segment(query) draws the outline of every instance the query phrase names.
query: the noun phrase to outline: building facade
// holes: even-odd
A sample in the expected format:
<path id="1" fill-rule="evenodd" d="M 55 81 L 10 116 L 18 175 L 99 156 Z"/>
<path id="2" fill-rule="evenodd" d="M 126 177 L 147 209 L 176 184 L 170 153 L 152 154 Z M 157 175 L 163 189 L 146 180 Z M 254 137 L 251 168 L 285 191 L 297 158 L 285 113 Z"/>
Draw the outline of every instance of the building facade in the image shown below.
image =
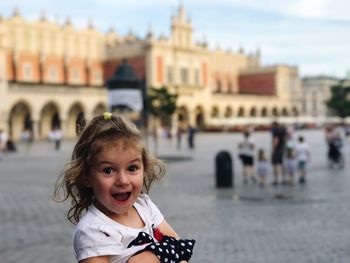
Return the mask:
<path id="1" fill-rule="evenodd" d="M 188 123 L 204 128 L 236 125 L 240 123 L 270 123 L 272 119 L 281 119 L 299 115 L 300 109 L 300 82 L 297 68 L 292 66 L 280 65 L 266 67 L 261 65 L 260 52 L 256 50 L 255 54 L 246 54 L 241 50 L 237 52 L 209 49 L 206 43 L 194 43 L 192 26 L 187 18 L 185 8 L 181 5 L 172 19 L 170 38 L 161 37 L 156 38 L 150 30 L 145 39 L 140 39 L 135 36 L 130 35 L 122 41 L 110 42 L 106 49 L 105 73 L 106 79 L 112 74 L 116 66 L 120 65 L 125 58 L 134 67 L 139 77 L 145 79 L 148 87 L 156 87 L 165 86 L 172 92 L 178 94 L 178 108 L 174 122 L 182 121 L 186 127 Z"/>
<path id="2" fill-rule="evenodd" d="M 193 39 L 193 28 L 187 18 L 185 8 L 181 5 L 172 19 L 170 37 L 155 37 L 151 31 L 142 39 L 132 34 L 122 37 L 116 35 L 113 31 L 103 34 L 97 31 L 90 25 L 84 30 L 76 30 L 69 21 L 62 25 L 49 21 L 43 17 L 33 22 L 25 21 L 17 11 L 9 19 L 0 19 L 0 129 L 7 131 L 14 140 L 18 140 L 23 130 L 28 128 L 33 129 L 36 138 L 46 138 L 53 127 L 60 126 L 66 138 L 75 137 L 75 118 L 82 111 L 88 120 L 107 109 L 107 90 L 104 84 L 112 75 L 125 58 L 133 68 L 139 78 L 144 79 L 147 87 L 155 87 L 166 86 L 170 92 L 178 94 L 178 108 L 174 118 L 174 124 L 186 125 L 191 124 L 204 129 L 224 125 L 233 125 L 240 123 L 269 122 L 273 119 L 298 115 L 301 109 L 300 96 L 300 85 L 297 67 L 279 65 L 266 67 L 261 65 L 259 50 L 252 54 L 246 54 L 242 51 L 235 52 L 209 49 L 206 43 L 195 43 Z"/>
<path id="3" fill-rule="evenodd" d="M 336 78 L 332 77 L 322 76 L 316 76 L 314 77 L 308 77 L 302 79 L 302 95 L 303 93 L 302 102 L 302 106 L 301 111 L 303 115 L 314 118 L 316 122 L 322 123 L 326 121 L 326 118 L 334 116 L 331 111 L 327 106 L 326 102 L 330 99 L 331 95 L 331 87 L 338 84 L 340 80 Z"/>
<path id="4" fill-rule="evenodd" d="M 0 20 L 0 128 L 8 132 L 11 138 L 15 140 L 19 139 L 23 130 L 32 129 L 36 138 L 47 138 L 48 134 L 55 126 L 61 128 L 66 137 L 75 137 L 75 119 L 80 112 L 84 112 L 88 118 L 107 109 L 106 90 L 103 84 L 103 60 L 105 36 L 94 30 L 91 26 L 82 31 L 76 30 L 68 20 L 63 26 L 47 21 L 43 16 L 37 21 L 31 22 L 25 21 L 16 10 L 11 18 Z"/>

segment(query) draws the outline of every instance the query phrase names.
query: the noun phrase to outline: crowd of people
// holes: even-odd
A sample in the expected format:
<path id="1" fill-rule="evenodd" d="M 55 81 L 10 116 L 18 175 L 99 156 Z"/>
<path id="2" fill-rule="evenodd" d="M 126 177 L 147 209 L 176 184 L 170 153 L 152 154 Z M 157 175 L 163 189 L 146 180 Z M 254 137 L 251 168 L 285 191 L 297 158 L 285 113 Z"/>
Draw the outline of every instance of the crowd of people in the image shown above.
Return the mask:
<path id="1" fill-rule="evenodd" d="M 1 154 L 6 153 L 16 152 L 17 150 L 17 146 L 16 144 L 8 134 L 8 133 L 3 130 L 0 130 L 0 160 L 1 158 Z M 54 127 L 50 132 L 48 135 L 48 140 L 54 144 L 54 149 L 58 151 L 60 148 L 61 141 L 63 137 L 62 130 L 58 127 Z M 20 140 L 25 146 L 25 152 L 29 152 L 31 148 L 32 144 L 34 140 L 33 131 L 30 129 L 24 129 L 21 134 L 20 139 Z"/>
<path id="2" fill-rule="evenodd" d="M 266 185 L 268 176 L 272 175 L 271 183 L 273 186 L 282 185 L 294 185 L 296 180 L 301 184 L 306 184 L 307 167 L 311 159 L 311 154 L 309 146 L 304 136 L 300 135 L 296 137 L 293 133 L 293 129 L 289 129 L 284 125 L 274 121 L 271 126 L 271 151 L 269 152 L 265 149 L 257 147 L 255 143 L 250 130 L 244 131 L 241 139 L 238 145 L 238 155 L 242 163 L 242 175 L 244 184 L 250 181 L 254 183 L 258 182 L 262 186 Z M 344 158 L 342 151 L 344 136 L 350 135 L 343 127 L 334 125 L 325 126 L 325 140 L 328 146 L 327 157 L 330 168 L 343 168 L 345 164 Z"/>

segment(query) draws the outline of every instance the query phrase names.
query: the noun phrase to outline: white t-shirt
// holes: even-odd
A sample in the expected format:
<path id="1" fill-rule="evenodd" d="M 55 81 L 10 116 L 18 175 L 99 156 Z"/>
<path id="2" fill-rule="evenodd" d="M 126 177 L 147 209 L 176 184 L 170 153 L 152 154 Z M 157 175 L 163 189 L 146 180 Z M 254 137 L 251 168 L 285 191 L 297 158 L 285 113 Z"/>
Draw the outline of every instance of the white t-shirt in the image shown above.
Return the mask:
<path id="1" fill-rule="evenodd" d="M 155 228 L 164 220 L 164 217 L 156 206 L 146 194 L 141 194 L 139 198 L 135 202 L 134 206 L 141 218 L 145 224 L 145 227 L 139 229 L 126 226 L 120 224 L 108 217 L 100 211 L 93 205 L 90 206 L 86 214 L 81 219 L 75 228 L 73 238 L 75 254 L 78 261 L 86 258 L 110 255 L 110 263 L 124 263 L 133 255 L 144 248 L 148 244 L 127 248 L 128 244 L 138 236 L 139 232 L 143 231 L 154 237 L 152 226 Z"/>
<path id="2" fill-rule="evenodd" d="M 298 161 L 308 161 L 310 156 L 310 152 L 308 144 L 304 142 L 296 144 L 295 151 L 296 149 L 296 156 Z"/>
<path id="3" fill-rule="evenodd" d="M 254 156 L 254 148 L 255 144 L 253 139 L 251 137 L 247 137 L 249 138 L 243 136 L 243 137 L 239 143 L 238 145 L 239 149 L 238 148 L 239 154 L 247 156 Z"/>

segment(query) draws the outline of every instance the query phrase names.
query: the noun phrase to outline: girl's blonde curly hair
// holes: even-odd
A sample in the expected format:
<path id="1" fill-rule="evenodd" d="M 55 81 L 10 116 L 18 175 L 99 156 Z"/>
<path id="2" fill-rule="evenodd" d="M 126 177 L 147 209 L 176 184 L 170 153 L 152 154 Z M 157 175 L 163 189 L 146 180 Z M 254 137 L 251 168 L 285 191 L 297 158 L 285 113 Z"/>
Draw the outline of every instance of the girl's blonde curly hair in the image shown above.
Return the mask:
<path id="1" fill-rule="evenodd" d="M 54 200 L 58 202 L 64 202 L 69 199 L 71 200 L 70 208 L 67 213 L 67 219 L 74 224 L 78 222 L 82 214 L 92 203 L 94 196 L 92 189 L 86 186 L 85 182 L 90 170 L 97 155 L 108 144 L 120 139 L 124 140 L 131 146 L 135 147 L 141 151 L 142 155 L 142 160 L 144 168 L 144 179 L 143 186 L 147 194 L 154 179 L 160 179 L 165 173 L 165 165 L 159 160 L 154 157 L 147 149 L 143 138 L 140 132 L 134 124 L 120 116 L 108 115 L 101 115 L 92 119 L 85 129 L 85 121 L 82 117 L 77 119 L 77 132 L 80 132 L 80 136 L 73 150 L 71 161 L 66 164 L 55 185 Z"/>

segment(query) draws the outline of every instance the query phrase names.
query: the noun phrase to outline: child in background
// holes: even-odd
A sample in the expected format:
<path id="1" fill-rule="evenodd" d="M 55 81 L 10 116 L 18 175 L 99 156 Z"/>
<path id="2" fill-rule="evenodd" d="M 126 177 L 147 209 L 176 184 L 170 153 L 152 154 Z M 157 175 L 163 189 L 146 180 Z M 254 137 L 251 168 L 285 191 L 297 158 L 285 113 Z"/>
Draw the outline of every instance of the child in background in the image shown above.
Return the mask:
<path id="1" fill-rule="evenodd" d="M 55 193 L 55 199 L 61 202 L 71 199 L 71 205 L 67 214 L 68 220 L 75 224 L 74 237 L 74 249 L 78 263 L 129 262 L 186 262 L 190 259 L 195 241 L 180 239 L 177 234 L 165 220 L 161 212 L 146 193 L 149 189 L 154 179 L 159 179 L 165 174 L 165 166 L 161 161 L 151 156 L 140 133 L 134 125 L 120 117 L 105 112 L 103 115 L 95 117 L 86 128 L 81 127 L 81 135 L 73 151 L 72 157 L 56 186 Z M 63 191 L 63 197 L 59 194 Z"/>
<path id="2" fill-rule="evenodd" d="M 259 149 L 258 154 L 257 163 L 256 165 L 257 173 L 259 180 L 259 185 L 261 186 L 265 186 L 266 180 L 269 170 L 269 163 L 266 157 L 265 151 L 263 149 Z"/>
<path id="3" fill-rule="evenodd" d="M 301 184 L 305 184 L 306 182 L 306 166 L 307 162 L 309 162 L 311 158 L 311 156 L 308 144 L 304 141 L 304 137 L 302 136 L 300 136 L 298 140 L 299 141 L 296 146 L 296 156 L 298 164 L 299 176 L 299 183 Z"/>
<path id="4" fill-rule="evenodd" d="M 295 144 L 292 138 L 291 134 L 288 134 L 288 139 L 286 145 L 286 155 L 285 168 L 287 173 L 288 179 L 282 183 L 287 184 L 294 185 L 294 180 L 296 169 L 296 159 L 295 148 Z"/>

